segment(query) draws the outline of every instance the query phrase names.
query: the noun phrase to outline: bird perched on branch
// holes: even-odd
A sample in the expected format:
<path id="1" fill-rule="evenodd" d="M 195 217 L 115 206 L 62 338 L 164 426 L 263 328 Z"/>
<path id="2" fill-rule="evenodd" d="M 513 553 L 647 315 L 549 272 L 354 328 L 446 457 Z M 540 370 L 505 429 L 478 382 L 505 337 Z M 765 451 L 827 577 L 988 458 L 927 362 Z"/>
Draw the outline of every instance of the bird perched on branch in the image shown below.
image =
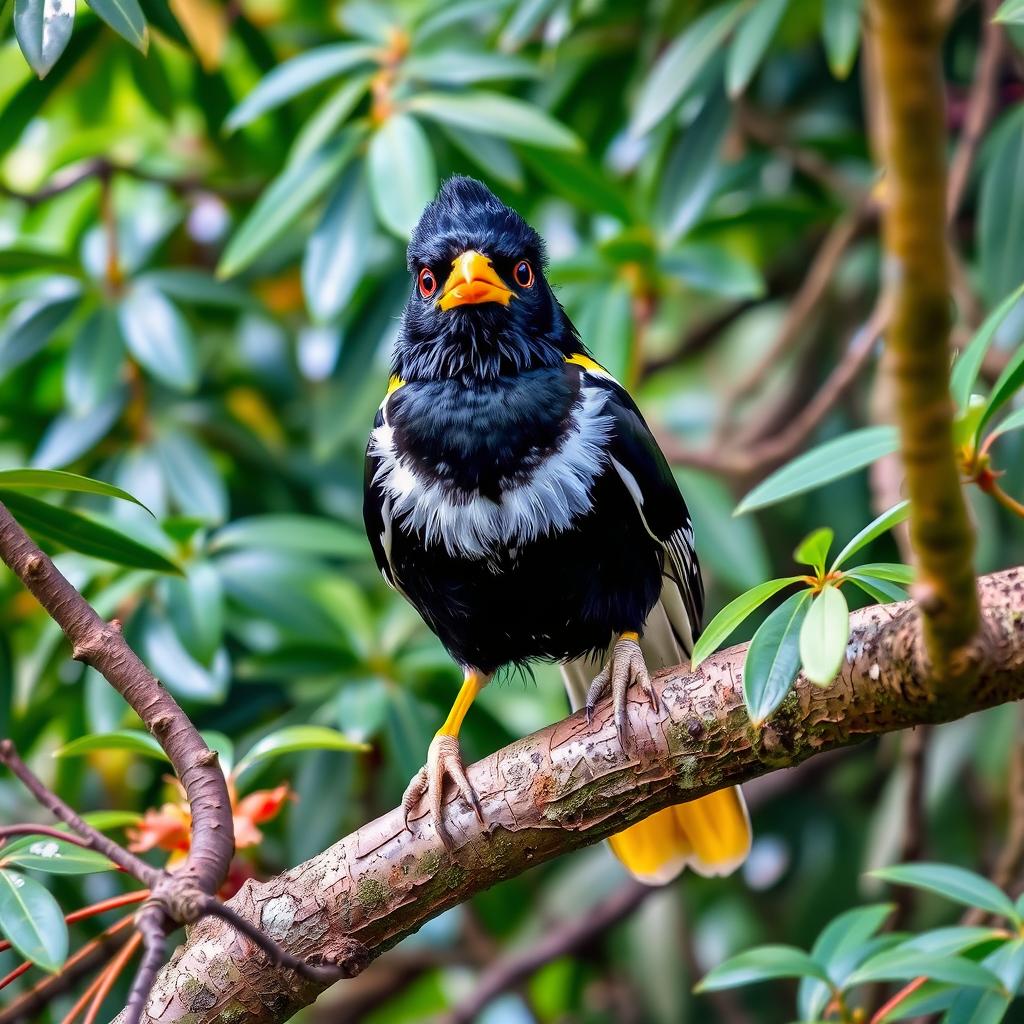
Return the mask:
<path id="1" fill-rule="evenodd" d="M 364 519 L 376 561 L 386 580 L 412 603 L 464 671 L 464 684 L 403 799 L 407 819 L 425 800 L 440 837 L 450 843 L 443 815 L 443 791 L 448 778 L 481 817 L 480 803 L 465 774 L 457 734 L 472 701 L 500 668 L 541 659 L 561 662 L 571 702 L 590 711 L 610 691 L 619 742 L 629 750 L 628 692 L 631 688 L 658 707 L 649 672 L 688 659 L 701 620 L 703 591 L 690 517 L 664 457 L 629 393 L 589 355 L 546 280 L 544 243 L 536 231 L 477 180 L 454 176 L 426 208 L 407 248 L 412 283 L 393 357 L 393 372 L 370 438 L 366 459 Z M 612 837 L 612 850 L 636 877 L 653 884 L 668 882 L 688 864 L 703 874 L 727 874 L 744 859 L 750 844 L 749 822 L 739 789 L 728 789 L 657 813 Z"/>

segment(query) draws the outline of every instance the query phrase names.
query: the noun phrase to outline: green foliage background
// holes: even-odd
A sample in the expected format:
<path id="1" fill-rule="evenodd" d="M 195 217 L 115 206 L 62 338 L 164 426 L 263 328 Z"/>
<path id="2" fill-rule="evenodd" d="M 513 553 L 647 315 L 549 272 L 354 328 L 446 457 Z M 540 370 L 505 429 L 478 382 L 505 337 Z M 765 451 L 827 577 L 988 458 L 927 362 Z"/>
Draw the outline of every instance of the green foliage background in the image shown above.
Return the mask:
<path id="1" fill-rule="evenodd" d="M 856 336 L 874 307 L 882 268 L 875 220 L 866 215 L 797 336 L 740 399 L 735 386 L 770 348 L 824 236 L 878 185 L 866 122 L 859 0 L 762 0 L 758 3 L 455 0 L 397 5 L 255 0 L 225 9 L 211 0 L 142 3 L 149 29 L 98 0 L 76 12 L 28 66 L 43 4 L 8 0 L 0 13 L 0 466 L 72 470 L 123 487 L 153 512 L 103 495 L 3 491 L 14 513 L 58 554 L 58 564 L 104 615 L 119 617 L 131 642 L 203 729 L 225 734 L 241 754 L 266 735 L 304 723 L 333 728 L 373 749 L 296 751 L 252 767 L 247 788 L 289 780 L 297 795 L 248 862 L 262 875 L 299 861 L 397 802 L 451 701 L 458 675 L 435 640 L 377 575 L 360 523 L 363 445 L 386 383 L 389 348 L 406 294 L 403 239 L 444 175 L 477 174 L 536 225 L 550 243 L 552 281 L 594 355 L 631 388 L 651 420 L 681 453 L 678 478 L 694 515 L 712 611 L 767 577 L 795 573 L 792 549 L 811 529 L 828 524 L 842 544 L 885 506 L 863 471 L 770 508 L 734 518 L 735 502 L 775 464 L 732 473 L 715 460 L 774 434 L 801 412 Z M 744 872 L 724 882 L 685 877 L 574 958 L 555 962 L 486 1011 L 485 1021 L 786 1021 L 796 1016 L 786 983 L 751 993 L 693 996 L 691 986 L 726 955 L 763 941 L 808 946 L 833 915 L 883 891 L 863 871 L 900 859 L 908 770 L 892 737 L 754 787 L 756 847 Z M 75 807 L 143 810 L 163 800 L 162 765 L 126 749 L 51 758 L 72 740 L 136 726 L 126 706 L 97 675 L 70 662 L 59 634 L 8 573 L 0 574 L 0 728 Z M 362 1020 L 415 1022 L 456 1002 L 485 962 L 590 907 L 624 878 L 602 847 L 531 871 L 433 922 L 402 947 L 437 957 L 395 983 Z M 957 327 L 961 340 L 1024 276 L 1024 145 L 1018 52 L 1014 50 L 996 90 L 994 124 L 983 141 L 953 233 L 964 263 Z M 933 731 L 927 752 L 925 847 L 930 858 L 985 870 L 1002 840 L 1016 711 L 1005 708 Z M 516 678 L 481 695 L 462 735 L 472 760 L 566 713 L 557 671 L 538 666 L 535 682 Z M 945 51 L 951 133 L 958 132 L 980 45 L 979 5 L 971 4 L 954 20 Z M 889 418 L 875 360 L 818 425 L 811 443 Z M 1020 522 L 973 490 L 980 572 L 1024 561 Z M 122 891 L 121 879 L 104 874 L 44 879 L 66 909 Z M 1007 492 L 1024 493 L 1024 454 L 1019 432 L 994 449 Z M 0 779 L 2 818 L 23 821 L 38 814 L 16 784 Z M 344 985 L 301 1020 L 346 1020 Z M 994 358 L 1006 360 L 1021 335 L 1017 308 L 995 338 Z M 953 921 L 948 904 L 923 896 L 915 923 Z M 899 558 L 891 538 L 870 549 L 879 560 Z M 757 615 L 734 638 L 751 636 Z"/>

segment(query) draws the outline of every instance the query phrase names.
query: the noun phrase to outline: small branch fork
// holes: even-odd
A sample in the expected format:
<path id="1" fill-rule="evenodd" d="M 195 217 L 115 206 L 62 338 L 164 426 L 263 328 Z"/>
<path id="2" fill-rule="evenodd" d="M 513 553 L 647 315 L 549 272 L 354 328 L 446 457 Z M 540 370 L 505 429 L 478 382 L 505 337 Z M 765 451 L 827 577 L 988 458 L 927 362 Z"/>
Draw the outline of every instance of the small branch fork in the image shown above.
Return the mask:
<path id="1" fill-rule="evenodd" d="M 127 1003 L 126 1022 L 139 1024 L 159 968 L 164 962 L 168 935 L 181 924 L 193 924 L 205 915 L 214 915 L 232 924 L 263 950 L 277 966 L 287 968 L 320 985 L 358 972 L 358 963 L 312 964 L 287 954 L 267 935 L 220 904 L 216 894 L 224 880 L 234 853 L 233 821 L 227 785 L 215 753 L 209 749 L 187 716 L 123 639 L 118 624 L 104 622 L 0 503 L 0 557 L 38 600 L 71 641 L 73 657 L 94 667 L 129 703 L 165 751 L 188 797 L 192 819 L 191 847 L 185 861 L 173 874 L 151 865 L 87 823 L 28 768 L 9 739 L 0 740 L 0 762 L 11 771 L 41 806 L 71 830 L 70 835 L 44 826 L 12 826 L 0 831 L 0 838 L 30 832 L 58 837 L 102 854 L 150 890 L 135 918 L 136 933 L 107 970 L 118 969 L 113 975 L 101 974 L 91 992 L 101 1002 L 134 951 L 141 946 L 143 956 Z"/>

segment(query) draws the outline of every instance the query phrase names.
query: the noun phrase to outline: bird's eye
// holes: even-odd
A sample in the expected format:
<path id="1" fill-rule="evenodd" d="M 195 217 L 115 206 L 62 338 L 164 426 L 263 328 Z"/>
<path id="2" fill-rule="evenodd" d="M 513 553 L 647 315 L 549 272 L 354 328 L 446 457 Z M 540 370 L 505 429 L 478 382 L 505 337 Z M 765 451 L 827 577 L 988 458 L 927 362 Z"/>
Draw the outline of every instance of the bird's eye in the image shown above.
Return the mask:
<path id="1" fill-rule="evenodd" d="M 427 267 L 423 267 L 420 271 L 418 277 L 418 285 L 421 296 L 426 299 L 433 295 L 437 287 L 437 281 L 431 270 Z"/>
<path id="2" fill-rule="evenodd" d="M 516 283 L 523 288 L 531 288 L 534 283 L 534 275 L 530 263 L 525 260 L 521 260 L 514 268 L 513 275 Z"/>

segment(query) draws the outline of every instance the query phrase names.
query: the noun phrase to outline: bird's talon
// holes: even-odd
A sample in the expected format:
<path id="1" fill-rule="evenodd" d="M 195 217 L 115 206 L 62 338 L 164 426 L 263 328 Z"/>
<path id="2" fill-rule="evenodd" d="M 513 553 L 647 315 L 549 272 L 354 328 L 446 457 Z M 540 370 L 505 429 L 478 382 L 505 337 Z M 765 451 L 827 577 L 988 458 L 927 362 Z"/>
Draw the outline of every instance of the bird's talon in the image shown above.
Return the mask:
<path id="1" fill-rule="evenodd" d="M 594 707 L 609 688 L 612 694 L 616 730 L 620 745 L 624 751 L 629 749 L 630 739 L 627 703 L 630 686 L 636 684 L 647 698 L 653 710 L 659 711 L 660 703 L 645 664 L 638 640 L 631 636 L 622 636 L 615 644 L 605 666 L 593 681 L 588 692 L 586 705 L 589 724 Z"/>
<path id="2" fill-rule="evenodd" d="M 427 762 L 410 783 L 403 797 L 403 807 L 407 828 L 411 811 L 426 797 L 431 817 L 438 836 L 448 851 L 453 851 L 454 844 L 444 821 L 443 808 L 444 785 L 446 776 L 452 780 L 461 796 L 466 800 L 480 823 L 484 822 L 483 812 L 477 795 L 468 779 L 464 767 L 457 737 L 441 733 L 435 736 L 429 747 Z"/>

